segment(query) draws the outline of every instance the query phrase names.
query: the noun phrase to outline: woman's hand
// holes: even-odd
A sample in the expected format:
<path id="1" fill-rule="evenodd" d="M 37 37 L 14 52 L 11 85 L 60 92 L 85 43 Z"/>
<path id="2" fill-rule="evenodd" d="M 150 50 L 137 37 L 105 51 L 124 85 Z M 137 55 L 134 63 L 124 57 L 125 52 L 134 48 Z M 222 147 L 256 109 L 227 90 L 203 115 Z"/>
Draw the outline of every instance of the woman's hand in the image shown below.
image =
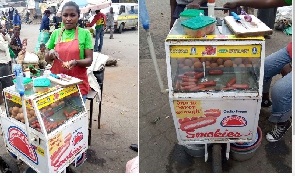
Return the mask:
<path id="1" fill-rule="evenodd" d="M 238 7 L 238 4 L 235 2 L 228 2 L 224 4 L 223 7 L 226 8 L 234 9 Z"/>
<path id="2" fill-rule="evenodd" d="M 49 54 L 49 58 L 52 60 L 57 59 L 58 53 L 53 49 L 51 49 L 48 54 Z"/>
<path id="3" fill-rule="evenodd" d="M 77 60 L 73 59 L 73 60 L 65 62 L 63 62 L 62 67 L 69 70 L 73 69 L 73 67 L 77 66 L 77 62 L 78 64 Z"/>

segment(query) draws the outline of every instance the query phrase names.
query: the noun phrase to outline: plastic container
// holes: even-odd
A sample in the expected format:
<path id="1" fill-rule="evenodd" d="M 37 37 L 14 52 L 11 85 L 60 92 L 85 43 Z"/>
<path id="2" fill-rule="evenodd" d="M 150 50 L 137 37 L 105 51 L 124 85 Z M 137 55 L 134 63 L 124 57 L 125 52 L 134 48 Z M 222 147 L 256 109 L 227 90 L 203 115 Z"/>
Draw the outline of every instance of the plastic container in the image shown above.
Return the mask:
<path id="1" fill-rule="evenodd" d="M 192 18 L 182 21 L 181 25 L 184 27 L 184 30 L 186 34 L 192 37 L 199 38 L 211 33 L 214 31 L 216 24 L 216 20 L 213 18 L 206 16 L 198 16 L 193 18 Z"/>
<path id="2" fill-rule="evenodd" d="M 139 20 L 142 24 L 142 25 L 145 30 L 149 29 L 150 18 L 148 13 L 147 10 L 145 0 L 140 0 L 139 3 L 139 10 L 140 8 L 139 15 Z"/>
<path id="3" fill-rule="evenodd" d="M 44 92 L 48 91 L 50 86 L 50 82 L 49 78 L 43 77 L 38 77 L 40 78 L 35 78 L 33 82 L 33 84 L 35 92 Z"/>
<path id="4" fill-rule="evenodd" d="M 185 19 L 187 19 L 199 16 L 204 15 L 204 10 L 194 9 L 188 9 L 184 10 L 184 11 L 180 13 L 180 18 Z"/>
<path id="5" fill-rule="evenodd" d="M 213 3 L 208 3 L 210 2 L 207 3 L 208 9 L 208 16 L 214 18 L 215 18 L 214 11 L 215 6 L 215 2 Z"/>
<path id="6" fill-rule="evenodd" d="M 19 92 L 21 96 L 23 95 L 25 90 L 26 90 L 24 85 L 25 83 L 25 81 L 23 77 L 23 73 L 22 66 L 19 64 L 14 64 L 13 66 L 13 70 L 14 74 L 16 77 L 17 78 L 13 80 L 14 83 L 18 92 Z"/>
<path id="7" fill-rule="evenodd" d="M 27 90 L 33 88 L 33 80 L 30 78 L 24 77 L 26 78 L 22 77 L 24 78 L 21 78 L 23 82 L 24 90 Z M 17 83 L 17 79 L 19 77 L 16 77 L 16 79 L 13 80 L 14 85 L 15 85 L 17 90 L 20 91 L 17 89 L 20 89 L 16 86 L 18 86 Z"/>
<path id="8" fill-rule="evenodd" d="M 251 159 L 255 154 L 255 152 L 259 147 L 261 143 L 259 143 L 259 144 L 255 146 L 255 147 L 250 150 L 246 151 L 241 151 L 231 150 L 231 154 L 230 155 L 232 158 L 233 159 L 237 161 L 245 161 Z"/>

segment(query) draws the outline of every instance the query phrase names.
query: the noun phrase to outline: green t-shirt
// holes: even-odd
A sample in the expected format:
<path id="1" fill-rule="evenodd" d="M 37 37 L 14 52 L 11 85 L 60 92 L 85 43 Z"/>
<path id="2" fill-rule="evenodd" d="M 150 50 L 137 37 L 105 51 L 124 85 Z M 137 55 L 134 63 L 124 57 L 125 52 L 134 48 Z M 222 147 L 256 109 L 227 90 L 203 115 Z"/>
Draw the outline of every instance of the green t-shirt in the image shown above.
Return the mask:
<path id="1" fill-rule="evenodd" d="M 285 1 L 288 5 L 292 5 L 292 0 L 285 0 Z"/>
<path id="2" fill-rule="evenodd" d="M 80 59 L 84 59 L 85 58 L 84 51 L 86 49 L 93 49 L 92 38 L 90 31 L 82 28 L 78 27 L 78 35 L 80 54 Z M 61 31 L 61 28 L 54 30 L 49 39 L 46 45 L 48 49 L 54 49 L 56 44 L 58 40 L 58 37 Z M 60 43 L 61 42 L 65 42 L 72 41 L 75 37 L 75 30 L 77 29 L 72 29 L 70 30 L 64 30 L 63 34 L 62 35 Z"/>

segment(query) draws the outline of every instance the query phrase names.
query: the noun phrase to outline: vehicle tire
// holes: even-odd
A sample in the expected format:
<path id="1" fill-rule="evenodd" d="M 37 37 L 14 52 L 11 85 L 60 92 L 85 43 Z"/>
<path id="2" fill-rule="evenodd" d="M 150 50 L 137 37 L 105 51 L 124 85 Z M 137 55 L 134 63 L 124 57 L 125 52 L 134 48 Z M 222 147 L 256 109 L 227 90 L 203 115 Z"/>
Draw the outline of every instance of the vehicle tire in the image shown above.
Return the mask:
<path id="1" fill-rule="evenodd" d="M 212 151 L 212 165 L 213 173 L 222 173 L 222 155 L 221 153 L 222 149 L 221 144 L 213 144 Z"/>
<path id="2" fill-rule="evenodd" d="M 20 173 L 20 170 L 19 169 L 16 161 L 12 156 L 8 154 L 3 154 L 5 155 L 0 155 L 0 173 Z"/>
<path id="3" fill-rule="evenodd" d="M 137 25 L 134 27 L 132 27 L 133 30 L 137 30 L 138 26 Z"/>
<path id="4" fill-rule="evenodd" d="M 124 26 L 124 24 L 122 22 L 119 27 L 119 31 L 118 29 L 119 34 L 121 34 L 123 30 Z"/>

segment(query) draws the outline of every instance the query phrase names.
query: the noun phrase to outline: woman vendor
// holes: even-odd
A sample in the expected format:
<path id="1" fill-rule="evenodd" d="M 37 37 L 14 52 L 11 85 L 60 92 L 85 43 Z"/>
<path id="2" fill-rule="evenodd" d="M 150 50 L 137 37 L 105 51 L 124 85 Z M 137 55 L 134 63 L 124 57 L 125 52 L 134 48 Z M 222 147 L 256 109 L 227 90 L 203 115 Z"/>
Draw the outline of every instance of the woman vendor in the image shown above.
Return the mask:
<path id="1" fill-rule="evenodd" d="M 84 29 L 77 26 L 78 21 L 80 14 L 79 6 L 75 3 L 69 0 L 63 7 L 61 13 L 62 17 L 63 27 L 58 29 L 53 32 L 47 44 L 47 48 L 50 50 L 45 55 L 45 59 L 48 63 L 53 61 L 51 72 L 54 74 L 58 74 L 63 73 L 67 75 L 75 77 L 84 81 L 78 85 L 80 89 L 84 102 L 86 101 L 86 97 L 90 89 L 89 82 L 88 84 L 87 67 L 91 65 L 93 58 L 93 49 L 92 38 L 89 30 Z M 59 57 L 62 61 L 56 59 Z"/>

